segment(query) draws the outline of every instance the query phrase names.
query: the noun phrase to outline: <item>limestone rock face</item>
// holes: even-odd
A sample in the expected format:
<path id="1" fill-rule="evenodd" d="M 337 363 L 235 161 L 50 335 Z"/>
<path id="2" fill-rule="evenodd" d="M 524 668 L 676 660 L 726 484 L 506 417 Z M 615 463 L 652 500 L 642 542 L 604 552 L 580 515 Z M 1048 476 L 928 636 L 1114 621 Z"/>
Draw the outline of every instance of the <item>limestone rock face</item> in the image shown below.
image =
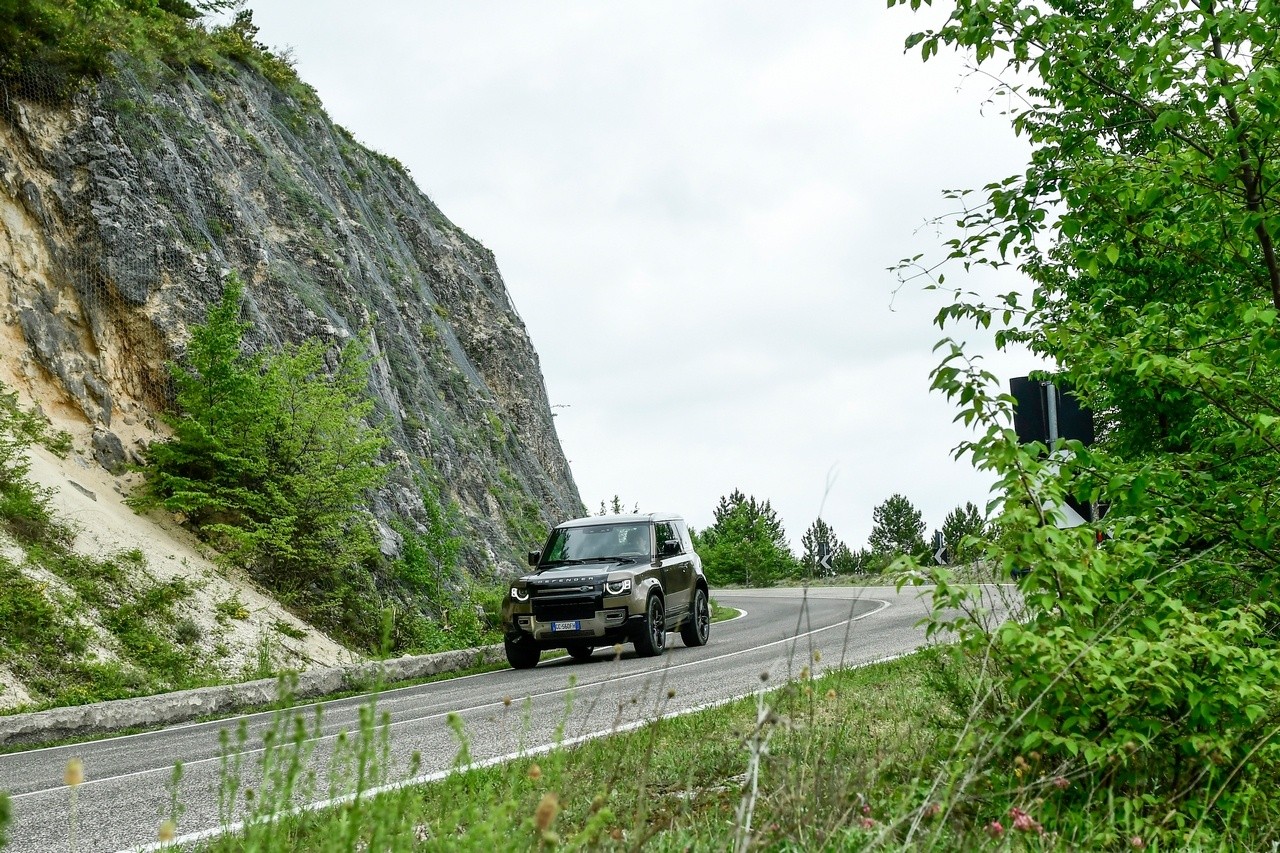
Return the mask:
<path id="1" fill-rule="evenodd" d="M 52 107 L 0 93 L 0 378 L 37 400 L 49 416 L 69 425 L 101 465 L 117 468 L 135 457 L 141 443 L 155 437 L 155 413 L 172 402 L 166 363 L 181 358 L 190 325 L 202 322 L 233 270 L 246 282 L 249 346 L 260 349 L 317 337 L 336 344 L 366 334 L 374 362 L 369 390 L 391 435 L 397 474 L 371 507 L 383 526 L 384 550 L 394 550 L 398 539 L 385 522 L 395 517 L 422 517 L 418 477 L 423 459 L 466 519 L 465 561 L 472 572 L 511 571 L 551 521 L 581 513 L 582 505 L 555 431 L 536 352 L 488 250 L 451 223 L 394 160 L 364 148 L 305 97 L 292 97 L 254 71 L 240 69 L 140 77 L 123 69 L 68 106 Z"/>

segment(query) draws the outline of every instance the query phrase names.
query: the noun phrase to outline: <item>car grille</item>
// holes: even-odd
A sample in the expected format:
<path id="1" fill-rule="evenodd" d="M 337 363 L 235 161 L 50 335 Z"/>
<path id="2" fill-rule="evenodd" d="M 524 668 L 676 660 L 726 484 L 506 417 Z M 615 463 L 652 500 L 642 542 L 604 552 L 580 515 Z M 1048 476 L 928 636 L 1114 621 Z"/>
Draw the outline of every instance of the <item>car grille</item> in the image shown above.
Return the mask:
<path id="1" fill-rule="evenodd" d="M 593 619 L 600 605 L 598 599 L 579 602 L 534 602 L 534 614 L 536 619 L 541 622 L 579 620 Z"/>
<path id="2" fill-rule="evenodd" d="M 583 584 L 558 589 L 554 587 L 530 590 L 532 607 L 535 618 L 540 622 L 582 620 L 594 618 L 598 610 L 602 608 L 602 590 L 600 584 Z"/>

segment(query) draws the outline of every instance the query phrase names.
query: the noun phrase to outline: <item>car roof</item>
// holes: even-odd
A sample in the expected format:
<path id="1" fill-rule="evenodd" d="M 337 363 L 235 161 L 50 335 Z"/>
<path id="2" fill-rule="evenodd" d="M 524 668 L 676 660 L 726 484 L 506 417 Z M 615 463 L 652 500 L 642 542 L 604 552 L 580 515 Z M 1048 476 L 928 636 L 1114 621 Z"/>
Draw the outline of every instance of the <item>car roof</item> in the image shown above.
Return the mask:
<path id="1" fill-rule="evenodd" d="M 570 528 L 617 524 L 638 523 L 647 523 L 659 521 L 683 521 L 682 517 L 673 513 L 649 513 L 647 514 L 630 514 L 595 516 L 590 516 L 567 521 L 555 526 L 559 528 Z"/>

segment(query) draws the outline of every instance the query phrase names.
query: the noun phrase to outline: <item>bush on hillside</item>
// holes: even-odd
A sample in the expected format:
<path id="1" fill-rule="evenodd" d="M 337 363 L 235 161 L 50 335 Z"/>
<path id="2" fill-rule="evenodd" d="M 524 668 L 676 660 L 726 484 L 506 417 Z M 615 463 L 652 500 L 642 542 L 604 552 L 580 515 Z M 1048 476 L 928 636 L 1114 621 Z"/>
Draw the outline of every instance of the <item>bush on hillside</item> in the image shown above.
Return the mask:
<path id="1" fill-rule="evenodd" d="M 374 405 L 366 392 L 367 365 L 361 345 L 352 342 L 335 355 L 332 371 L 327 361 L 332 356 L 320 342 L 311 341 L 273 353 L 248 354 L 241 349 L 247 325 L 238 319 L 244 286 L 233 276 L 204 324 L 194 327 L 183 364 L 172 366 L 178 410 L 163 417 L 174 433 L 171 439 L 153 444 L 148 453 L 144 500 L 181 514 L 201 533 L 223 549 L 229 559 L 242 562 L 271 590 L 318 613 L 329 627 L 343 627 L 354 607 L 344 600 L 354 584 L 371 592 L 371 583 L 361 565 L 375 556 L 368 515 L 362 507 L 368 491 L 384 483 L 387 470 L 378 458 L 387 440 L 381 431 L 365 423 Z"/>

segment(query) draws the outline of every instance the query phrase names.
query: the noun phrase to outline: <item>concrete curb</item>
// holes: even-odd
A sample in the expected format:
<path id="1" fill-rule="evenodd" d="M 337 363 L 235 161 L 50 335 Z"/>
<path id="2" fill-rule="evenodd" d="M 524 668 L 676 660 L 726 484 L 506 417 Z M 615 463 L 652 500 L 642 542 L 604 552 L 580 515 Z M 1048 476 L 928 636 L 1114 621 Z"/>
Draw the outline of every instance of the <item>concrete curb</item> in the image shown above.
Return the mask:
<path id="1" fill-rule="evenodd" d="M 0 716 L 0 746 L 43 743 L 73 737 L 110 733 L 126 729 L 164 726 L 237 711 L 268 706 L 279 698 L 279 681 L 273 678 L 243 683 L 199 688 L 143 697 L 56 708 L 38 712 Z M 292 694 L 295 699 L 311 699 L 340 692 L 367 690 L 380 679 L 387 684 L 460 670 L 478 665 L 505 661 L 504 646 L 497 644 L 482 647 L 298 672 Z"/>

